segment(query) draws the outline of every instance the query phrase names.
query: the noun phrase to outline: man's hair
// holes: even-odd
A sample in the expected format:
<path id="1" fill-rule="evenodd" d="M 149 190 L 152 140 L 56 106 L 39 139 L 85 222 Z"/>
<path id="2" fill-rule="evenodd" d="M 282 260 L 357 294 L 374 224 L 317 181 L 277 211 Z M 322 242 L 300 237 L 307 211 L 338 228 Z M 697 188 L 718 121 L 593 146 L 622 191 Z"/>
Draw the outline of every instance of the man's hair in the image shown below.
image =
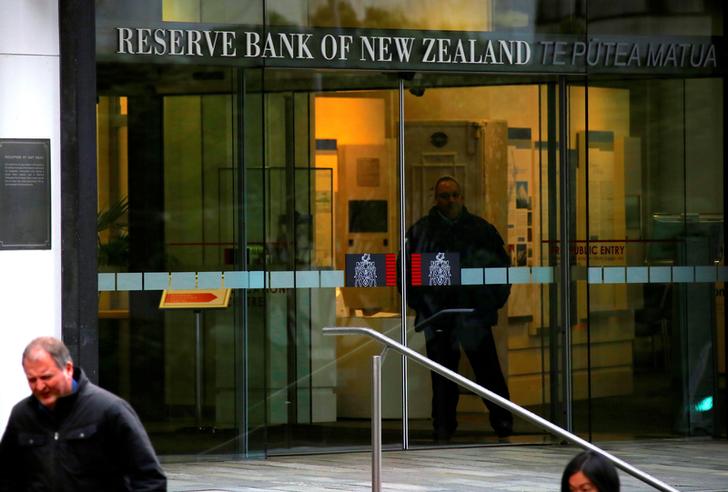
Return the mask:
<path id="1" fill-rule="evenodd" d="M 455 183 L 458 187 L 458 189 L 462 191 L 462 187 L 460 183 L 457 179 L 450 175 L 444 175 L 440 177 L 439 177 L 435 183 L 433 189 L 433 193 L 436 199 L 437 197 L 437 190 L 440 184 L 441 183 L 445 181 L 451 181 Z"/>
<path id="2" fill-rule="evenodd" d="M 34 353 L 38 350 L 42 350 L 48 353 L 55 362 L 59 369 L 64 369 L 67 362 L 73 362 L 69 350 L 62 341 L 54 337 L 45 336 L 36 338 L 27 345 L 23 353 L 22 361 L 35 359 Z"/>

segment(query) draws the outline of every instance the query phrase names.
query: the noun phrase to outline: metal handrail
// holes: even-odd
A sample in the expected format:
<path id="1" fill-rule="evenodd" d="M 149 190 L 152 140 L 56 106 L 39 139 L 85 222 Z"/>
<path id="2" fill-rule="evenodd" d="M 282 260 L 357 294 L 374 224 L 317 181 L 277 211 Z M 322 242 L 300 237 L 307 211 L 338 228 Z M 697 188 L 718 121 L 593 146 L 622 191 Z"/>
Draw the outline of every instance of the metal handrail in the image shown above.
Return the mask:
<path id="1" fill-rule="evenodd" d="M 509 411 L 527 421 L 563 439 L 600 455 L 611 462 L 621 470 L 663 492 L 679 492 L 678 490 L 605 451 L 598 447 L 489 390 L 475 383 L 413 350 L 370 328 L 362 327 L 324 327 L 323 331 L 324 335 L 363 335 L 368 336 L 380 342 L 385 346 L 385 350 L 392 349 L 450 380 L 468 389 L 474 393 Z M 373 359 L 373 371 L 372 420 L 372 440 L 373 446 L 372 467 L 372 491 L 381 491 L 381 477 L 379 469 L 381 465 L 381 402 L 380 398 L 381 384 L 381 355 L 375 355 Z"/>

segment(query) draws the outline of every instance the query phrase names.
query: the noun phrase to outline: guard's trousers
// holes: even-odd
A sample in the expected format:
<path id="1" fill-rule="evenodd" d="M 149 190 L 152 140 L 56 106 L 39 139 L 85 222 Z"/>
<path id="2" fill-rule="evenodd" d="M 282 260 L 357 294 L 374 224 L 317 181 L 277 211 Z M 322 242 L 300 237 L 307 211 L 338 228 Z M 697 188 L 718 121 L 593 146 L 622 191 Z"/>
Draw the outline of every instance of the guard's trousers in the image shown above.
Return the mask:
<path id="1" fill-rule="evenodd" d="M 462 348 L 467 356 L 475 375 L 475 382 L 505 398 L 510 399 L 508 388 L 500 366 L 491 327 L 482 325 L 471 318 L 454 321 L 450 326 L 438 327 L 427 326 L 424 331 L 426 338 L 426 350 L 429 358 L 453 371 L 457 372 Z M 456 413 L 460 390 L 459 385 L 431 371 L 433 392 L 432 407 L 433 425 L 436 435 L 445 436 L 452 435 L 457 427 Z M 511 434 L 513 418 L 510 412 L 484 399 L 483 400 L 489 411 L 491 427 L 500 435 Z"/>

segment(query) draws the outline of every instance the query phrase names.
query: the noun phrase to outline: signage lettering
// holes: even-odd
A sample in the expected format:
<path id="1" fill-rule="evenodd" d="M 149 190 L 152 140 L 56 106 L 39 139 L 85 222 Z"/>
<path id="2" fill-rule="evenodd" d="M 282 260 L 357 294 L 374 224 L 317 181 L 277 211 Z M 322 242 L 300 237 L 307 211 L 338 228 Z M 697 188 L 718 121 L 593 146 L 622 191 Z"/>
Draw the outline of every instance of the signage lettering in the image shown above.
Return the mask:
<path id="1" fill-rule="evenodd" d="M 569 254 L 577 256 L 586 256 L 587 254 L 593 256 L 612 257 L 617 256 L 622 257 L 625 253 L 625 245 L 592 245 L 587 246 L 585 245 L 571 245 L 569 248 Z M 548 248 L 551 254 L 560 255 L 560 247 L 557 245 L 552 245 Z"/>
<path id="2" fill-rule="evenodd" d="M 456 40 L 454 46 L 451 39 L 445 38 L 424 38 L 423 43 L 425 50 L 422 61 L 428 63 L 467 64 L 526 65 L 531 61 L 531 48 L 525 41 L 513 40 L 498 40 L 494 43 L 491 39 L 482 44 L 477 39 Z"/>
<path id="3" fill-rule="evenodd" d="M 245 32 L 245 48 L 243 56 L 250 58 L 278 58 L 301 59 L 314 59 L 313 55 L 310 50 L 308 43 L 312 36 L 311 34 L 293 33 L 278 33 L 277 36 L 272 33 L 266 33 L 261 49 L 261 35 L 256 32 Z M 236 35 L 232 32 L 233 37 Z"/>
<path id="4" fill-rule="evenodd" d="M 577 42 L 571 43 L 560 41 L 541 41 L 541 64 L 546 65 L 577 65 L 585 63 L 590 66 L 613 67 L 667 67 L 682 68 L 686 67 L 699 68 L 717 68 L 715 45 L 680 43 L 671 43 L 649 44 L 642 46 L 636 43 L 616 42 Z"/>
<path id="5" fill-rule="evenodd" d="M 554 35 L 521 38 L 502 38 L 496 33 L 420 31 L 406 30 L 397 31 L 340 29 L 332 30 L 312 28 L 293 31 L 288 28 L 271 29 L 264 32 L 255 28 L 239 26 L 228 26 L 224 29 L 139 28 L 115 27 L 115 55 L 160 56 L 257 60 L 270 60 L 274 66 L 336 67 L 410 69 L 444 66 L 466 70 L 473 66 L 491 66 L 495 70 L 583 70 L 593 66 L 593 70 L 605 69 L 632 70 L 717 69 L 720 55 L 712 38 L 686 38 L 663 40 L 652 38 L 612 38 L 581 40 L 575 37 L 560 39 Z"/>
<path id="6" fill-rule="evenodd" d="M 123 28 L 117 28 L 118 45 L 117 53 L 121 54 L 165 56 L 163 55 L 210 57 L 218 56 L 229 57 L 237 56 L 235 45 L 236 33 L 231 31 L 208 31 L 171 29 Z"/>

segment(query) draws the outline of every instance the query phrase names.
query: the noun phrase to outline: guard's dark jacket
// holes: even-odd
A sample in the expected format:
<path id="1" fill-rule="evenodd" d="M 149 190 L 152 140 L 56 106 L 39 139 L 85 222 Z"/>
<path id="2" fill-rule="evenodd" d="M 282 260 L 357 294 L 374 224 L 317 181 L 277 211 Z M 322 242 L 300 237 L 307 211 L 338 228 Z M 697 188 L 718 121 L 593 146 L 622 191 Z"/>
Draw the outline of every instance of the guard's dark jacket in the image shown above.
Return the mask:
<path id="1" fill-rule="evenodd" d="M 435 253 L 440 252 L 459 253 L 461 268 L 504 267 L 510 265 L 510 259 L 504 248 L 504 243 L 494 226 L 483 219 L 470 213 L 463 207 L 462 213 L 458 219 L 453 221 L 442 215 L 434 206 L 428 214 L 416 222 L 407 232 L 407 257 L 409 263 L 410 253 Z M 418 332 L 426 327 L 420 323 L 443 309 L 462 308 L 473 308 L 476 312 L 466 317 L 482 326 L 492 326 L 497 324 L 497 310 L 505 304 L 510 292 L 510 285 L 486 285 L 434 287 L 426 286 L 414 286 L 408 281 L 407 299 L 408 305 L 416 311 L 417 317 L 415 324 Z M 452 322 L 453 317 L 445 315 L 434 319 L 431 324 L 435 326 L 446 326 Z"/>
<path id="2" fill-rule="evenodd" d="M 75 393 L 58 399 L 53 411 L 46 409 L 31 395 L 14 406 L 0 446 L 0 491 L 98 492 L 104 491 L 167 491 L 166 479 L 146 433 L 133 409 L 122 399 L 91 383 L 79 368 L 75 368 L 73 377 L 78 383 L 78 389 Z"/>

